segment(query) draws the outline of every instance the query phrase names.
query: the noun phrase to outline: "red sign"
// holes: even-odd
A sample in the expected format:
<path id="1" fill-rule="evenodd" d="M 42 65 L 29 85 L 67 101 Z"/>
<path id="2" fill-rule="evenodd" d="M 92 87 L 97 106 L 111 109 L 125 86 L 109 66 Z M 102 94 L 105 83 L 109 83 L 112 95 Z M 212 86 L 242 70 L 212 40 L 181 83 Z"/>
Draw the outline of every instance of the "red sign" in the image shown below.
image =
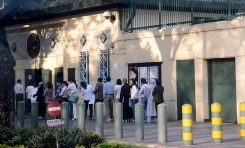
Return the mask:
<path id="1" fill-rule="evenodd" d="M 49 103 L 47 107 L 47 111 L 50 116 L 56 116 L 60 115 L 61 111 L 61 106 L 59 102 L 53 102 Z"/>

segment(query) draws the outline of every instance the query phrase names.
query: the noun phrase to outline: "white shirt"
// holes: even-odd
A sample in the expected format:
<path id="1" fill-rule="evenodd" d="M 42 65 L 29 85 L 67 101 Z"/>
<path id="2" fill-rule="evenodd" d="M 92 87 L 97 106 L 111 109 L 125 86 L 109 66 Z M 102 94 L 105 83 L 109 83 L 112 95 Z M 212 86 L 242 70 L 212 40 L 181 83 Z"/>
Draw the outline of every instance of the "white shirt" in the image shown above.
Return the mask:
<path id="1" fill-rule="evenodd" d="M 129 99 L 138 99 L 138 89 L 134 84 L 131 89 L 131 98 Z"/>
<path id="2" fill-rule="evenodd" d="M 114 87 L 115 97 L 116 98 L 118 98 L 116 99 L 120 98 L 120 94 L 122 85 L 117 85 Z"/>
<path id="3" fill-rule="evenodd" d="M 94 90 L 92 86 L 93 85 L 87 85 L 87 88 L 86 89 L 82 88 L 81 87 L 82 96 L 84 96 L 84 100 L 90 100 L 94 98 L 93 90 Z"/>
<path id="4" fill-rule="evenodd" d="M 73 82 L 68 85 L 69 96 L 76 93 L 77 91 L 75 83 L 74 84 Z"/>
<path id="5" fill-rule="evenodd" d="M 24 90 L 23 86 L 19 83 L 17 83 L 14 87 L 15 94 L 19 94 L 20 93 L 24 94 Z"/>
<path id="6" fill-rule="evenodd" d="M 39 88 L 35 87 L 32 89 L 31 90 L 29 94 L 31 97 L 31 102 L 36 102 L 36 100 L 37 96 L 33 97 L 33 95 L 35 95 L 37 93 L 38 89 Z"/>
<path id="7" fill-rule="evenodd" d="M 27 95 L 27 99 L 31 99 L 32 96 L 30 94 L 31 90 L 34 88 L 31 84 L 30 86 L 27 86 L 26 91 Z"/>
<path id="8" fill-rule="evenodd" d="M 62 88 L 61 93 L 58 95 L 64 97 L 68 97 L 67 90 L 68 90 L 67 86 L 64 85 Z"/>

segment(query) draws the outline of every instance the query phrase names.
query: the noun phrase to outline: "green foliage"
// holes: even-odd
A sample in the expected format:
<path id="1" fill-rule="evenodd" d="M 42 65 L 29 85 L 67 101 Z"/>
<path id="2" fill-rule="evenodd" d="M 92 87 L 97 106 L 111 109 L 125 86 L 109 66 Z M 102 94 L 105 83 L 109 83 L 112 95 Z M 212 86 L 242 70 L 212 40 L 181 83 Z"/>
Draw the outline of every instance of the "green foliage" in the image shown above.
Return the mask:
<path id="1" fill-rule="evenodd" d="M 80 144 L 84 146 L 87 148 L 88 148 L 98 145 L 98 144 L 103 142 L 105 141 L 104 137 L 100 136 L 99 135 L 92 132 L 86 132 L 84 136 L 83 143 Z"/>
<path id="2" fill-rule="evenodd" d="M 4 147 L 13 146 L 17 146 L 23 145 L 23 147 L 34 148 L 52 148 L 57 147 L 57 143 L 60 148 L 71 148 L 77 146 L 81 146 L 78 148 L 83 148 L 82 146 L 89 148 L 93 146 L 97 146 L 100 143 L 105 142 L 104 137 L 98 135 L 92 132 L 88 132 L 84 130 L 78 128 L 74 128 L 68 129 L 56 127 L 50 128 L 51 127 L 33 128 L 14 128 L 0 127 L 0 144 L 4 145 L 0 145 L 0 148 Z"/>
<path id="3" fill-rule="evenodd" d="M 3 144 L 14 136 L 14 130 L 11 128 L 1 126 L 0 129 L 0 144 Z"/>

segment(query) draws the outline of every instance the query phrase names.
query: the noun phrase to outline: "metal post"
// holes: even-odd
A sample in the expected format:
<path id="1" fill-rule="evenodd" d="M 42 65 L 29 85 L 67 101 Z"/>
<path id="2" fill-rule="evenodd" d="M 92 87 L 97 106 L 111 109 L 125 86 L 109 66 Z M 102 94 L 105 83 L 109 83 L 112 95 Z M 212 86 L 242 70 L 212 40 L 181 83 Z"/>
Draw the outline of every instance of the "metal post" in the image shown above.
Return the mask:
<path id="1" fill-rule="evenodd" d="M 68 128 L 69 124 L 69 106 L 68 102 L 64 102 L 61 104 L 62 108 L 61 117 L 64 121 L 64 128 Z"/>
<path id="2" fill-rule="evenodd" d="M 144 110 L 143 105 L 139 100 L 139 104 L 138 102 L 135 106 L 135 136 L 136 140 L 140 140 L 139 141 L 144 139 Z"/>
<path id="3" fill-rule="evenodd" d="M 158 118 L 158 142 L 161 143 L 166 143 L 167 141 L 167 121 L 166 108 L 166 104 L 162 103 L 157 106 L 158 113 L 157 111 L 158 116 L 157 114 Z"/>
<path id="4" fill-rule="evenodd" d="M 85 112 L 85 103 L 81 102 L 79 102 L 78 105 L 78 127 L 82 129 L 86 128 L 85 127 L 85 121 L 86 117 Z"/>
<path id="5" fill-rule="evenodd" d="M 24 115 L 25 109 L 24 102 L 23 101 L 19 101 L 17 104 L 17 126 L 21 128 L 24 126 Z"/>
<path id="6" fill-rule="evenodd" d="M 32 127 L 36 127 L 37 129 L 38 125 L 38 104 L 36 101 L 35 103 L 31 103 L 31 125 Z"/>
<path id="7" fill-rule="evenodd" d="M 183 134 L 183 144 L 186 145 L 193 145 L 193 136 L 192 125 L 193 127 L 192 120 L 192 106 L 189 104 L 184 104 L 182 107 L 182 118 Z"/>
<path id="8" fill-rule="evenodd" d="M 211 112 L 212 118 L 211 120 L 212 124 L 212 134 L 213 142 L 218 143 L 222 143 L 222 121 L 221 112 L 222 108 L 220 104 L 218 103 L 213 103 L 211 106 L 211 110 L 212 114 Z"/>
<path id="9" fill-rule="evenodd" d="M 122 103 L 118 102 L 115 104 L 115 127 L 114 125 L 115 129 L 115 138 L 117 139 L 121 139 L 123 136 L 123 122 L 122 124 L 123 116 L 123 107 Z"/>
<path id="10" fill-rule="evenodd" d="M 98 102 L 95 104 L 96 108 L 96 116 L 95 114 L 96 118 L 96 132 L 97 134 L 102 136 L 104 135 L 103 133 L 104 129 L 104 125 L 103 112 L 103 103 L 99 102 Z"/>
<path id="11" fill-rule="evenodd" d="M 240 103 L 239 107 L 240 113 L 240 135 L 243 142 L 245 142 L 245 102 L 241 103 Z"/>

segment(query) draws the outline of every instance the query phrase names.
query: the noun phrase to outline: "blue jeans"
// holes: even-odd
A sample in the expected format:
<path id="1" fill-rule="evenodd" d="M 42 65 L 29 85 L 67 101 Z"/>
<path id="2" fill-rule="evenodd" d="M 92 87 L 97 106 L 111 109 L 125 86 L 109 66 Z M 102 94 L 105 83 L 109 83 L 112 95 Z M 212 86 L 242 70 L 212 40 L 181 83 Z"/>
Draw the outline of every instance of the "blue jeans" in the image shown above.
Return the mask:
<path id="1" fill-rule="evenodd" d="M 138 101 L 138 99 L 129 99 L 130 108 L 131 106 L 133 110 L 133 118 L 135 118 L 135 105 Z"/>
<path id="2" fill-rule="evenodd" d="M 148 98 L 145 96 L 146 97 L 141 97 L 141 103 L 143 104 L 144 110 L 144 120 L 146 120 L 147 104 L 148 100 Z"/>

